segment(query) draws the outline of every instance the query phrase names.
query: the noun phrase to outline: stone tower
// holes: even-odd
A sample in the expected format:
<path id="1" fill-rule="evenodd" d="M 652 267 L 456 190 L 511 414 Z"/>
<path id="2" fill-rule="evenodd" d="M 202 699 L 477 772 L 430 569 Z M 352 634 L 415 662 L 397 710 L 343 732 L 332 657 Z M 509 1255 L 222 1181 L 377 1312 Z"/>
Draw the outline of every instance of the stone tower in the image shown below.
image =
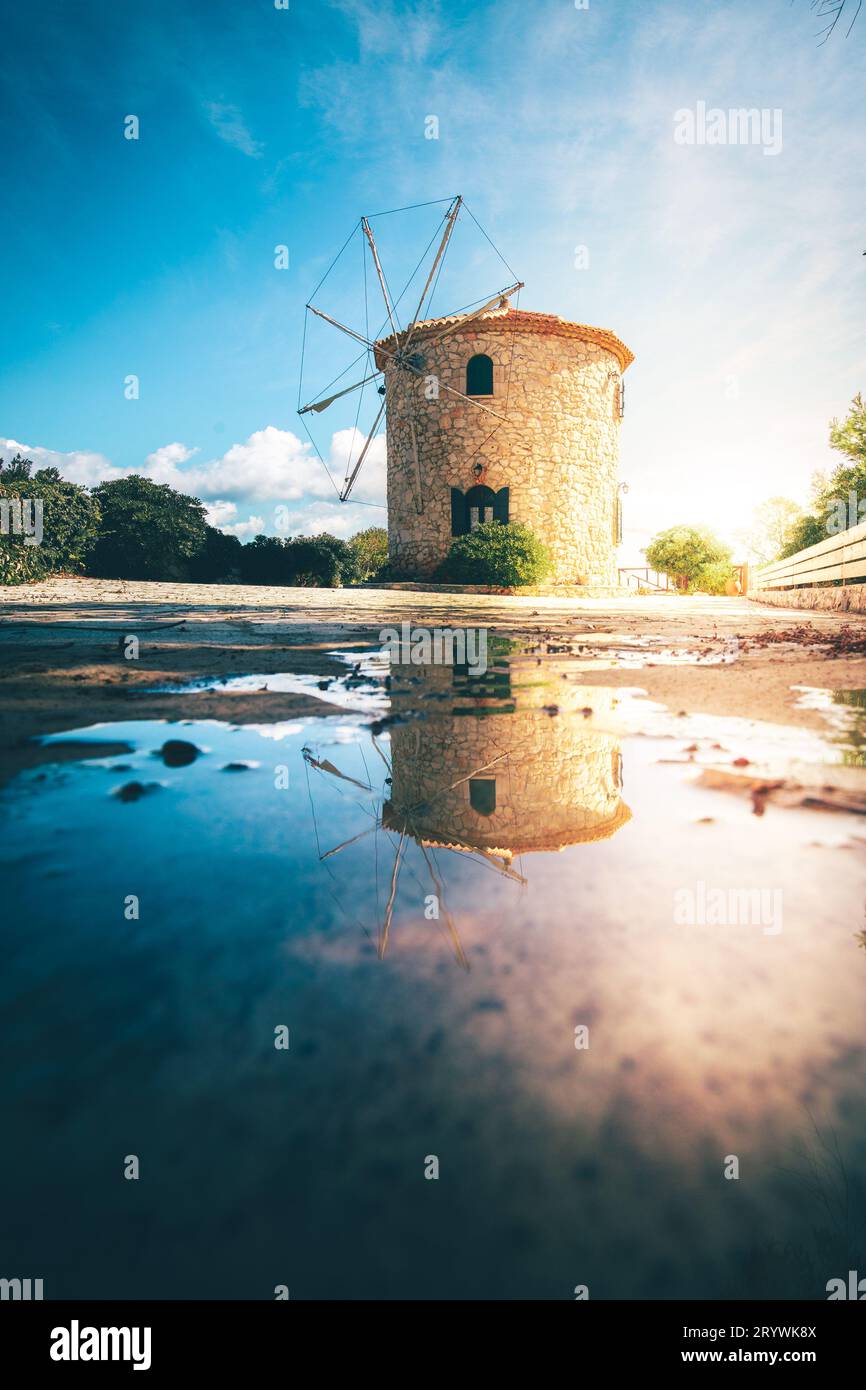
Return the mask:
<path id="1" fill-rule="evenodd" d="M 493 855 L 507 862 L 520 855 L 610 839 L 632 816 L 623 798 L 620 744 L 617 735 L 591 726 L 596 720 L 609 729 L 617 697 L 615 690 L 566 683 L 551 666 L 539 681 L 535 658 L 509 659 L 497 663 L 483 678 L 473 678 L 459 668 L 441 666 L 392 666 L 392 709 L 396 715 L 417 713 L 419 697 L 430 699 L 426 717 L 398 722 L 390 729 L 392 785 L 390 798 L 383 808 L 383 826 L 406 832 L 426 845 Z M 550 715 L 552 688 L 559 702 L 557 716 Z M 583 717 L 586 708 L 592 708 L 593 721 Z"/>
<path id="2" fill-rule="evenodd" d="M 394 338 L 379 341 L 375 360 L 384 373 L 387 408 L 387 487 L 390 562 L 395 573 L 407 578 L 429 578 L 447 553 L 453 537 L 486 520 L 525 522 L 549 548 L 554 562 L 551 583 L 611 587 L 617 583 L 616 548 L 619 538 L 618 444 L 624 397 L 622 378 L 634 355 L 609 331 L 569 322 L 557 316 L 516 310 L 504 301 L 502 306 L 460 322 L 460 316 L 428 320 L 416 328 L 407 349 L 409 368 L 394 359 Z"/>

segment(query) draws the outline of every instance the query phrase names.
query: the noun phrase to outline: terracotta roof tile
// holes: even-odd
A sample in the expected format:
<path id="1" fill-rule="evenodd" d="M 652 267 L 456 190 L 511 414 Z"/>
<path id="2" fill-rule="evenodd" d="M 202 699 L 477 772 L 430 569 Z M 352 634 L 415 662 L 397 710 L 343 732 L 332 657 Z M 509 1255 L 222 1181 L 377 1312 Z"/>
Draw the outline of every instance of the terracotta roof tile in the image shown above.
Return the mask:
<path id="1" fill-rule="evenodd" d="M 419 827 L 414 835 L 409 829 L 410 836 L 426 847 L 446 849 L 457 852 L 488 854 L 508 860 L 523 854 L 537 852 L 557 852 L 574 845 L 598 842 L 611 838 L 619 829 L 631 820 L 633 814 L 625 802 L 620 801 L 614 813 L 608 820 L 583 829 L 567 832 L 567 839 L 560 836 L 546 837 L 542 834 L 520 831 L 512 835 L 512 845 L 495 847 L 449 837 L 447 832 L 438 837 L 430 828 Z M 392 828 L 406 829 L 405 819 L 401 823 L 399 815 L 389 802 L 383 807 L 383 823 Z"/>
<path id="2" fill-rule="evenodd" d="M 625 371 L 634 359 L 634 355 L 618 337 L 608 330 L 565 320 L 558 315 L 515 309 L 510 306 L 493 309 L 467 321 L 465 331 L 470 333 L 479 331 L 528 332 L 536 334 L 576 338 L 596 344 L 612 352 L 620 362 L 621 370 Z M 450 327 L 466 316 L 458 314 L 422 321 L 416 326 L 414 337 L 422 338 L 435 331 Z M 393 340 L 393 334 L 378 341 L 377 347 L 387 347 Z M 377 353 L 377 365 L 384 366 Z"/>

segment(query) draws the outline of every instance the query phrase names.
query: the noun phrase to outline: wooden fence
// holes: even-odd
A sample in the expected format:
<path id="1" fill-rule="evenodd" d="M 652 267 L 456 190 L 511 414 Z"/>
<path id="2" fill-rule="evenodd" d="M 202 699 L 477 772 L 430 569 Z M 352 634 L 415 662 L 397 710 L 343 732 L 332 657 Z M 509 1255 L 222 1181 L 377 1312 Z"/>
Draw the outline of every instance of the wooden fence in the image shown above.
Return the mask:
<path id="1" fill-rule="evenodd" d="M 751 576 L 751 587 L 754 591 L 812 586 L 838 581 L 844 584 L 866 581 L 866 521 L 856 526 L 840 532 L 787 558 L 753 570 Z"/>

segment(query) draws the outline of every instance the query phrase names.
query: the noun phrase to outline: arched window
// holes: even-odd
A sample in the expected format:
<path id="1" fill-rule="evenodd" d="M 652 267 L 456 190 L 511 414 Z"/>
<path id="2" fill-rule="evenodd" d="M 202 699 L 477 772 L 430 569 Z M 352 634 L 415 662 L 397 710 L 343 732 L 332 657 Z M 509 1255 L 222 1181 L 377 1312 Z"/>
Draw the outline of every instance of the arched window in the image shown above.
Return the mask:
<path id="1" fill-rule="evenodd" d="M 485 354 L 476 354 L 468 360 L 466 374 L 466 396 L 493 396 L 493 360 Z"/>
<path id="2" fill-rule="evenodd" d="M 470 778 L 469 783 L 470 806 L 479 814 L 486 816 L 492 816 L 496 809 L 496 780 L 485 778 Z"/>
<path id="3" fill-rule="evenodd" d="M 452 535 L 456 536 L 468 533 L 477 526 L 486 522 L 496 521 L 506 525 L 509 519 L 509 487 L 503 487 L 496 492 L 488 486 L 475 485 L 464 494 L 457 488 L 451 488 Z"/>

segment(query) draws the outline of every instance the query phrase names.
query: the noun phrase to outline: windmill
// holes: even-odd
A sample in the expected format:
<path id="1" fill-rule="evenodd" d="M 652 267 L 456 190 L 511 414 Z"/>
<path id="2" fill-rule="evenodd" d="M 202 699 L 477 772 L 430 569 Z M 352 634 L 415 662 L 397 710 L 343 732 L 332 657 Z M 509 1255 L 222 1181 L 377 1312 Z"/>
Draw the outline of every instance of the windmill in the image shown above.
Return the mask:
<path id="1" fill-rule="evenodd" d="M 490 242 L 460 195 L 443 201 L 449 204 L 418 264 L 397 299 L 392 296 L 371 224 L 375 217 L 392 213 L 362 216 L 306 305 L 303 342 L 306 346 L 308 316 L 312 314 L 363 347 L 355 362 L 366 359 L 363 378 L 326 395 L 348 372 L 349 368 L 308 402 L 297 410 L 323 466 L 332 477 L 303 417 L 322 414 L 339 400 L 361 391 L 380 377 L 386 380 L 376 388 L 381 399 L 375 418 L 357 458 L 349 457 L 341 489 L 331 480 L 341 502 L 347 502 L 378 433 L 387 406 L 392 427 L 407 430 L 415 471 L 415 506 L 419 513 L 424 511 L 423 463 L 419 448 L 418 412 L 423 403 L 416 386 L 425 374 L 426 360 L 416 338 L 436 288 L 456 226 L 465 211 Z M 353 328 L 312 302 L 357 233 L 363 238 L 365 284 L 369 256 L 387 313 L 379 335 L 372 337 Z M 516 279 L 494 295 L 447 316 L 441 331 L 424 339 L 432 344 L 493 309 L 504 308 L 524 284 Z M 441 235 L 414 311 L 403 327 L 398 318 L 399 305 L 425 264 L 441 230 Z M 438 387 L 479 410 L 504 422 L 506 417 L 439 380 Z M 302 352 L 300 391 L 303 391 L 303 356 Z M 510 268 L 497 250 L 496 254 L 513 276 Z M 387 379 L 380 360 L 390 368 Z M 412 208 L 391 210 L 406 213 Z"/>

